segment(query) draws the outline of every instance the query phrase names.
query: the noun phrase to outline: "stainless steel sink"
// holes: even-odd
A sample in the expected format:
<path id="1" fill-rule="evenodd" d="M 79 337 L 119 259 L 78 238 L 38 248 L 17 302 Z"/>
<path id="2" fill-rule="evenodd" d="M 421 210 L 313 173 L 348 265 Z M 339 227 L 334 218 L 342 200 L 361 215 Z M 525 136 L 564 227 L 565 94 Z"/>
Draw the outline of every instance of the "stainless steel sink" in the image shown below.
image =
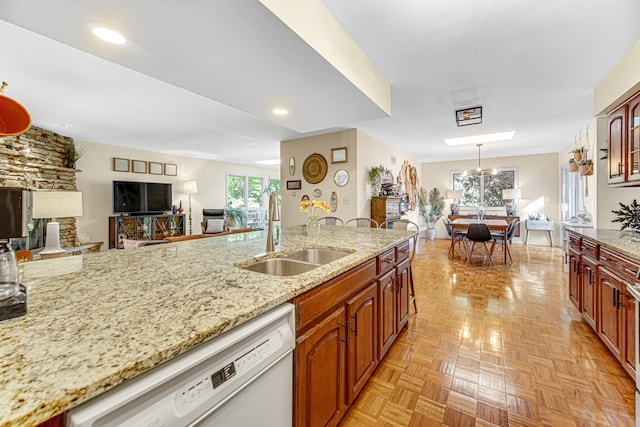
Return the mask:
<path id="1" fill-rule="evenodd" d="M 312 264 L 323 265 L 331 262 L 351 254 L 351 252 L 344 251 L 325 248 L 308 248 L 291 253 L 284 256 L 285 259 L 296 260 L 312 263 Z"/>
<path id="2" fill-rule="evenodd" d="M 319 265 L 282 258 L 271 258 L 241 267 L 243 269 L 266 274 L 278 276 L 288 276 L 297 275 L 309 271 L 318 267 Z"/>
<path id="3" fill-rule="evenodd" d="M 282 257 L 265 259 L 260 261 L 239 267 L 243 269 L 276 276 L 290 276 L 304 273 L 325 264 L 327 264 L 350 254 L 352 252 L 325 248 L 309 248 L 290 253 Z"/>

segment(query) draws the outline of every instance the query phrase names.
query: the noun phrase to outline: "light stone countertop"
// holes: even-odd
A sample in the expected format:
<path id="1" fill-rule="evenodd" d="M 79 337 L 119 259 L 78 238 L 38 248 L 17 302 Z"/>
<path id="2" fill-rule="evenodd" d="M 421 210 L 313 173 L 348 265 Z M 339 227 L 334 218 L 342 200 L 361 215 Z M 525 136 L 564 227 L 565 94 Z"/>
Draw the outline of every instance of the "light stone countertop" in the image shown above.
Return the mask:
<path id="1" fill-rule="evenodd" d="M 626 256 L 632 259 L 640 261 L 640 233 L 630 230 L 623 230 L 625 231 L 606 229 L 573 228 L 567 226 L 569 230 L 584 237 L 594 241 L 602 246 L 610 249 Z"/>
<path id="2" fill-rule="evenodd" d="M 93 397 L 238 325 L 372 258 L 411 236 L 412 232 L 349 227 L 341 228 L 324 225 L 318 238 L 307 238 L 301 226 L 283 229 L 278 251 L 286 253 L 307 247 L 326 247 L 354 251 L 350 255 L 300 275 L 277 277 L 235 268 L 235 264 L 264 253 L 265 239 L 261 231 L 143 247 L 126 250 L 117 250 L 25 263 L 23 278 L 29 288 L 27 316 L 0 322 L 0 426 L 29 426 L 38 424 Z"/>

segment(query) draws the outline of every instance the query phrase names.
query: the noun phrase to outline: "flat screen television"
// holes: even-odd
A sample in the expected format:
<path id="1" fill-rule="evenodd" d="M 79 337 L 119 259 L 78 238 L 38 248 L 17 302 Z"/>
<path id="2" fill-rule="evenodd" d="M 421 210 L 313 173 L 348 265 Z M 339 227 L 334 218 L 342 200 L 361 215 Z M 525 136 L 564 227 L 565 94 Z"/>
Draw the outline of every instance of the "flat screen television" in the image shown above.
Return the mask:
<path id="1" fill-rule="evenodd" d="M 172 210 L 172 185 L 167 183 L 131 182 L 129 181 L 113 181 L 113 213 L 160 213 Z"/>

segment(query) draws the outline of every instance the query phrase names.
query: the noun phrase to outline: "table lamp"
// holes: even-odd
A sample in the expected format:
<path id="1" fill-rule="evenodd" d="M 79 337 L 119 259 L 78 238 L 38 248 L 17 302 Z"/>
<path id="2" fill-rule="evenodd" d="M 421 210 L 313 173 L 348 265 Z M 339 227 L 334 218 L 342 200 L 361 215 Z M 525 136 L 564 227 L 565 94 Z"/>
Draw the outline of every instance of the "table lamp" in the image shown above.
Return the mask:
<path id="1" fill-rule="evenodd" d="M 197 193 L 197 184 L 195 180 L 184 181 L 183 188 L 183 192 L 188 193 L 189 201 L 189 235 L 192 235 L 192 210 L 191 195 Z"/>
<path id="2" fill-rule="evenodd" d="M 509 200 L 512 202 L 506 203 L 506 212 L 507 216 L 515 216 L 517 212 L 517 206 L 514 200 L 521 199 L 521 188 L 514 188 L 512 189 L 503 189 L 502 194 L 504 201 Z"/>
<path id="3" fill-rule="evenodd" d="M 448 190 L 446 194 L 446 198 L 452 200 L 452 203 L 450 204 L 451 214 L 456 216 L 459 212 L 459 205 L 457 201 L 458 200 L 462 197 L 462 191 L 458 190 Z"/>
<path id="4" fill-rule="evenodd" d="M 32 218 L 51 218 L 51 221 L 47 224 L 45 248 L 39 254 L 56 254 L 66 252 L 60 245 L 59 224 L 55 218 L 76 217 L 83 215 L 82 202 L 82 193 L 75 191 L 43 191 L 43 192 L 32 192 Z"/>

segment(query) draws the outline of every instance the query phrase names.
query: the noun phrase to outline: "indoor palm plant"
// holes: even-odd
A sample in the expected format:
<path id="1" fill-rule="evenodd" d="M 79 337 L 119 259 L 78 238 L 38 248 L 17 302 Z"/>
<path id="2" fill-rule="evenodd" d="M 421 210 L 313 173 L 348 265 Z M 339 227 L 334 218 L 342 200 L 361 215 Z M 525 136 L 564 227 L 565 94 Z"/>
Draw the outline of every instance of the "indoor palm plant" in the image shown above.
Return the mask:
<path id="1" fill-rule="evenodd" d="M 241 228 L 246 221 L 247 215 L 244 208 L 238 207 L 233 207 L 230 202 L 225 209 L 225 220 L 227 225 L 229 229 L 237 227 Z"/>

